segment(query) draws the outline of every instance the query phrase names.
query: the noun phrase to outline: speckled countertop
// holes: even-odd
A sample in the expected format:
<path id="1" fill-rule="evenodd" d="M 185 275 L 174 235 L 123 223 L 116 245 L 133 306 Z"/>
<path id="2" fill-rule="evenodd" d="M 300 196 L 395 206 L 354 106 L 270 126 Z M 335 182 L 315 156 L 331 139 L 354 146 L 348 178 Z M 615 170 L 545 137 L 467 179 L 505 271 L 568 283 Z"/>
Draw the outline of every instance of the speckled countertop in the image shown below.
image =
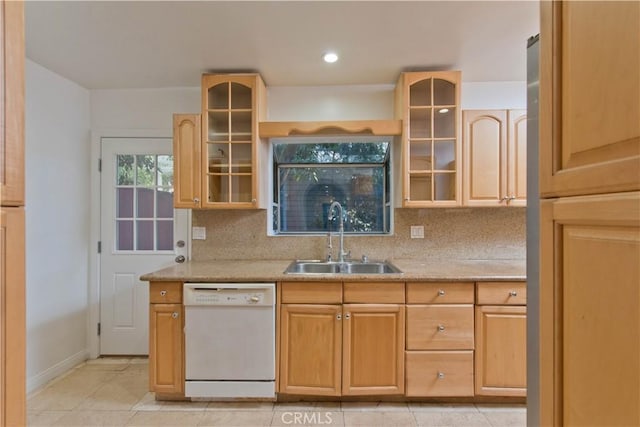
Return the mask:
<path id="1" fill-rule="evenodd" d="M 297 281 L 331 281 L 340 280 L 397 281 L 521 281 L 526 279 L 526 260 L 459 260 L 439 259 L 423 260 L 395 259 L 391 262 L 404 273 L 400 274 L 287 274 L 283 272 L 291 262 L 290 260 L 234 260 L 194 261 L 176 265 L 142 275 L 139 280 L 146 281 L 232 282 Z"/>

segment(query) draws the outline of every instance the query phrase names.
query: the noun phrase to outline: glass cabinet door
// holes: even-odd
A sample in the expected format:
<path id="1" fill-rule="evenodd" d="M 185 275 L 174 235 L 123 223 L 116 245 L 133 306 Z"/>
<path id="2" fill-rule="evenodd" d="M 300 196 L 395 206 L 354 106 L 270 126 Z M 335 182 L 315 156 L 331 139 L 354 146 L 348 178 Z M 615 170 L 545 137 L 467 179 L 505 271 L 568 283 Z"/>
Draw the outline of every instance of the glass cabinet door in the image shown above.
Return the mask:
<path id="1" fill-rule="evenodd" d="M 253 86 L 228 80 L 213 84 L 206 89 L 205 99 L 206 135 L 205 141 L 206 165 L 206 203 L 252 203 L 254 198 L 252 185 L 254 168 L 253 149 L 253 123 L 254 119 L 253 100 Z"/>
<path id="2" fill-rule="evenodd" d="M 454 202 L 458 199 L 456 182 L 458 142 L 458 112 L 456 83 L 437 76 L 427 77 L 428 73 L 422 73 L 426 77 L 410 83 L 406 93 L 409 99 L 405 101 L 408 108 L 406 115 L 408 121 L 407 136 L 405 140 L 408 170 L 405 183 L 408 187 L 405 202 Z"/>

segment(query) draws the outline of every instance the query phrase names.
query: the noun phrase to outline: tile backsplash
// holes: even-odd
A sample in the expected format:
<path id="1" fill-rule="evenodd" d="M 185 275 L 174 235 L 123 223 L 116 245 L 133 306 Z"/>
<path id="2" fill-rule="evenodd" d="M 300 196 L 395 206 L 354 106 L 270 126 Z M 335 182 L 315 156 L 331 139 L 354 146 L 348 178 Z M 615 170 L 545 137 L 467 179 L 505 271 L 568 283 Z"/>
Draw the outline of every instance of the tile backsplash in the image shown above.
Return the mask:
<path id="1" fill-rule="evenodd" d="M 386 236 L 355 236 L 345 235 L 345 248 L 351 251 L 352 257 L 359 258 L 364 254 L 371 259 L 386 259 L 390 258 L 405 259 L 442 258 L 467 259 L 524 259 L 526 255 L 526 208 L 456 208 L 452 209 L 395 209 L 395 234 Z M 192 260 L 275 259 L 323 259 L 326 255 L 327 236 L 267 236 L 267 210 L 193 210 L 193 226 L 206 227 L 207 240 L 194 240 L 192 244 Z M 412 225 L 424 225 L 425 239 L 410 239 L 410 229 Z M 338 250 L 338 237 L 334 235 L 334 257 Z"/>

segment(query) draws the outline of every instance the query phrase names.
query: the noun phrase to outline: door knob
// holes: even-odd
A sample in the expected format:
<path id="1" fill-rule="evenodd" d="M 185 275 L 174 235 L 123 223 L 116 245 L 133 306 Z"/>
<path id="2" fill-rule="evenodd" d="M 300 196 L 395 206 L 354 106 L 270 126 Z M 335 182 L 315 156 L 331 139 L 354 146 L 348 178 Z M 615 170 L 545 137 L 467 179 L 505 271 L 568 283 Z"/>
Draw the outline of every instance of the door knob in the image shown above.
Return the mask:
<path id="1" fill-rule="evenodd" d="M 184 263 L 186 259 L 183 255 L 179 255 L 175 258 L 175 262 L 178 263 Z"/>

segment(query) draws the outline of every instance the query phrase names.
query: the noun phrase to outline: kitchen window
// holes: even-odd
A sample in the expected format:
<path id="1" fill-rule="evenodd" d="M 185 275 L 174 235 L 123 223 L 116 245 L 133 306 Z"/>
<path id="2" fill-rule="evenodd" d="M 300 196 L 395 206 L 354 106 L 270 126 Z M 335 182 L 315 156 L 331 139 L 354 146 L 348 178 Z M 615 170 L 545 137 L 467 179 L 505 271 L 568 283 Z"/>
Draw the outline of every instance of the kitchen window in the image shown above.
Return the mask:
<path id="1" fill-rule="evenodd" d="M 273 148 L 273 181 L 272 226 L 273 234 L 322 234 L 338 230 L 338 219 L 328 220 L 328 209 L 332 202 L 337 201 L 342 205 L 344 214 L 344 232 L 350 234 L 390 234 L 392 219 L 391 199 L 391 138 L 363 137 L 345 139 L 309 137 L 274 141 Z"/>

